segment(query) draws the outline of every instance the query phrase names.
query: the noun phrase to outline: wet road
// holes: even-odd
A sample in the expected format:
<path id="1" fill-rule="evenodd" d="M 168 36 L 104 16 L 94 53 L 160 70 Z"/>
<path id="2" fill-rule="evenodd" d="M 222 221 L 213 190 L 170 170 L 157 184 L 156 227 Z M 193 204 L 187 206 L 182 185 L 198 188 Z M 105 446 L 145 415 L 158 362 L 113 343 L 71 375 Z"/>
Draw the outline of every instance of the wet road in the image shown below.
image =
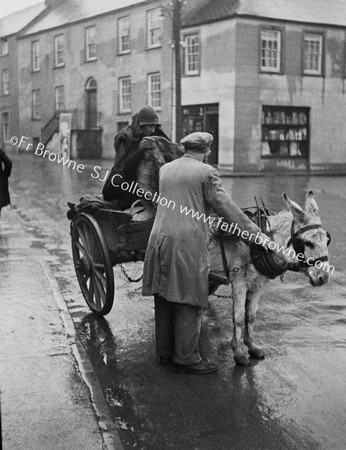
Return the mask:
<path id="1" fill-rule="evenodd" d="M 292 274 L 285 276 L 284 282 L 274 280 L 261 298 L 256 329 L 258 340 L 267 350 L 267 359 L 247 368 L 235 367 L 230 346 L 232 331 L 232 310 L 229 299 L 210 297 L 210 305 L 203 322 L 201 354 L 217 359 L 219 366 L 219 373 L 202 377 L 176 375 L 155 364 L 153 308 L 152 299 L 140 297 L 140 283 L 129 284 L 119 268 L 115 268 L 116 291 L 113 309 L 104 319 L 95 318 L 86 307 L 75 276 L 70 248 L 69 223 L 66 217 L 66 200 L 76 201 L 83 193 L 100 194 L 102 183 L 92 177 L 92 165 L 79 172 L 33 155 L 12 154 L 14 165 L 11 181 L 12 201 L 32 239 L 32 247 L 49 251 L 49 263 L 62 291 L 110 407 L 125 448 L 202 450 L 227 449 L 319 449 L 342 450 L 346 449 L 346 378 L 346 275 L 345 271 L 346 231 L 344 225 L 346 217 L 346 177 L 279 177 L 235 179 L 224 179 L 224 184 L 236 202 L 242 207 L 254 205 L 253 196 L 261 194 L 270 209 L 279 210 L 284 207 L 280 193 L 285 192 L 301 205 L 307 191 L 312 188 L 320 208 L 323 224 L 331 233 L 330 260 L 337 269 L 329 284 L 320 288 L 312 288 L 304 276 Z M 134 279 L 141 273 L 142 263 L 125 266 Z M 228 294 L 226 286 L 217 293 Z M 112 163 L 102 162 L 103 167 L 108 168 Z"/>

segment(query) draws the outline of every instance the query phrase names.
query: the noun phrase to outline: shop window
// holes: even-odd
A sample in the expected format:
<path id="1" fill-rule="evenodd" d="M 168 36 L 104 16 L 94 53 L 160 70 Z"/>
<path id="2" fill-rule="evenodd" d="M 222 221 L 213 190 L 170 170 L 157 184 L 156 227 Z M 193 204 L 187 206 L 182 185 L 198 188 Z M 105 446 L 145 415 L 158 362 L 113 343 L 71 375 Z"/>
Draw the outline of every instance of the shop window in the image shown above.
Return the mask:
<path id="1" fill-rule="evenodd" d="M 309 108 L 269 106 L 262 106 L 262 132 L 261 155 L 264 158 L 307 158 L 309 150 Z"/>

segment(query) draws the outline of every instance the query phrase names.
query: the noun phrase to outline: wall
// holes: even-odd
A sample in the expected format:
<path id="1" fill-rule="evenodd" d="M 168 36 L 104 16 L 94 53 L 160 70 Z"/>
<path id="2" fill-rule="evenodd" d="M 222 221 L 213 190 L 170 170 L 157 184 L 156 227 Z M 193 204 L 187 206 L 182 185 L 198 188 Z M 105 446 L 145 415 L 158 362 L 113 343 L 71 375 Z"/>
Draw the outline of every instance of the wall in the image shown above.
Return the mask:
<path id="1" fill-rule="evenodd" d="M 232 167 L 234 159 L 234 96 L 235 66 L 235 21 L 222 21 L 195 28 L 184 29 L 182 34 L 187 34 L 193 31 L 199 31 L 200 35 L 201 63 L 201 71 L 199 76 L 184 76 L 182 79 L 182 105 L 192 105 L 214 103 L 219 103 L 219 164 Z"/>
<path id="2" fill-rule="evenodd" d="M 310 159 L 311 169 L 341 167 L 346 164 L 346 154 L 345 150 L 346 138 L 346 103 L 344 63 L 345 41 L 345 32 L 341 29 L 303 24 L 277 23 L 239 18 L 237 22 L 236 67 L 235 136 L 235 164 L 238 169 L 257 170 L 265 167 L 265 161 L 260 158 L 261 134 L 261 105 L 303 106 L 310 107 Z M 281 27 L 283 34 L 283 74 L 259 74 L 259 39 L 261 26 L 274 26 Z M 302 76 L 302 46 L 303 30 L 325 32 L 325 77 Z M 306 168 L 293 164 L 287 163 L 287 168 Z"/>
<path id="3" fill-rule="evenodd" d="M 29 36 L 19 39 L 19 69 L 21 132 L 27 136 L 40 136 L 40 128 L 49 121 L 55 112 L 54 86 L 64 85 L 66 109 L 74 109 L 85 110 L 85 86 L 89 77 L 93 77 L 97 83 L 97 106 L 101 116 L 103 157 L 114 158 L 113 140 L 117 129 L 117 122 L 130 121 L 133 114 L 148 102 L 147 93 L 147 73 L 161 72 L 163 111 L 158 112 L 163 127 L 170 135 L 171 107 L 171 49 L 170 45 L 171 35 L 170 25 L 166 24 L 162 41 L 162 48 L 146 50 L 146 11 L 155 7 L 156 3 L 152 3 L 105 15 L 71 25 Z M 119 56 L 118 51 L 117 35 L 118 18 L 129 14 L 131 18 L 131 54 Z M 119 114 L 118 78 L 130 75 L 132 83 L 132 111 L 128 114 Z M 96 25 L 97 61 L 85 62 L 84 35 L 86 26 Z M 65 68 L 54 68 L 54 35 L 65 33 Z M 42 91 L 42 121 L 31 121 L 31 91 L 39 87 Z M 31 73 L 31 41 L 40 39 L 41 47 L 41 72 Z"/>
<path id="4" fill-rule="evenodd" d="M 0 55 L 0 90 L 1 88 L 0 97 L 0 120 L 2 112 L 9 112 L 10 127 L 9 130 L 9 137 L 14 136 L 18 136 L 19 132 L 18 96 L 18 91 L 17 87 L 18 81 L 17 58 L 17 43 L 15 35 L 8 36 L 8 41 L 9 53 L 6 55 Z M 7 69 L 9 73 L 9 95 L 2 95 L 2 70 Z M 2 123 L 0 129 L 0 144 L 1 146 L 3 141 L 2 130 Z M 4 145 L 5 149 L 11 148 L 11 145 L 8 143 Z"/>

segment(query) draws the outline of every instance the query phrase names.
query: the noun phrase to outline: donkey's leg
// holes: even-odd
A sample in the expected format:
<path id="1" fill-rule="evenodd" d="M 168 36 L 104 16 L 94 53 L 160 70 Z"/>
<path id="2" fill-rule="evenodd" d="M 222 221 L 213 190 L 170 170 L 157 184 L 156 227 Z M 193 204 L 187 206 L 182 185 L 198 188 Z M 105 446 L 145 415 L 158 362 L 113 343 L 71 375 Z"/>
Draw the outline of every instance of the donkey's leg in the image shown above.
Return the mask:
<path id="1" fill-rule="evenodd" d="M 233 288 L 233 337 L 231 343 L 232 348 L 234 352 L 234 359 L 237 364 L 245 366 L 245 365 L 249 365 L 249 361 L 248 357 L 245 352 L 242 340 L 242 335 L 244 330 L 245 318 L 245 308 L 246 288 L 245 284 L 238 281 L 232 282 Z"/>
<path id="2" fill-rule="evenodd" d="M 253 329 L 259 302 L 261 294 L 261 290 L 257 290 L 248 292 L 246 297 L 245 312 L 245 321 L 244 338 L 244 342 L 248 348 L 248 351 L 251 356 L 258 359 L 262 359 L 265 357 L 265 353 L 262 348 L 259 347 L 254 344 L 254 334 Z"/>

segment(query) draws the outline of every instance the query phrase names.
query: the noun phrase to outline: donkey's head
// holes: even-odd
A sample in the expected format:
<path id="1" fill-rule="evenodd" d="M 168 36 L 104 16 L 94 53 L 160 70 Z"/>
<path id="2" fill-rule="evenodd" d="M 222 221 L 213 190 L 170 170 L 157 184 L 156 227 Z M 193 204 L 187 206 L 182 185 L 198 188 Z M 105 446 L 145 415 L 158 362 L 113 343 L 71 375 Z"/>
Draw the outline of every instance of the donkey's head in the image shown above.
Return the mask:
<path id="1" fill-rule="evenodd" d="M 293 216 L 291 235 L 288 245 L 292 245 L 296 253 L 300 269 L 306 273 L 312 286 L 320 286 L 328 282 L 330 269 L 335 269 L 328 263 L 328 251 L 327 247 L 330 242 L 330 236 L 328 232 L 322 228 L 319 210 L 311 190 L 306 195 L 304 211 L 296 202 L 290 200 L 286 194 L 282 194 L 286 204 Z"/>

